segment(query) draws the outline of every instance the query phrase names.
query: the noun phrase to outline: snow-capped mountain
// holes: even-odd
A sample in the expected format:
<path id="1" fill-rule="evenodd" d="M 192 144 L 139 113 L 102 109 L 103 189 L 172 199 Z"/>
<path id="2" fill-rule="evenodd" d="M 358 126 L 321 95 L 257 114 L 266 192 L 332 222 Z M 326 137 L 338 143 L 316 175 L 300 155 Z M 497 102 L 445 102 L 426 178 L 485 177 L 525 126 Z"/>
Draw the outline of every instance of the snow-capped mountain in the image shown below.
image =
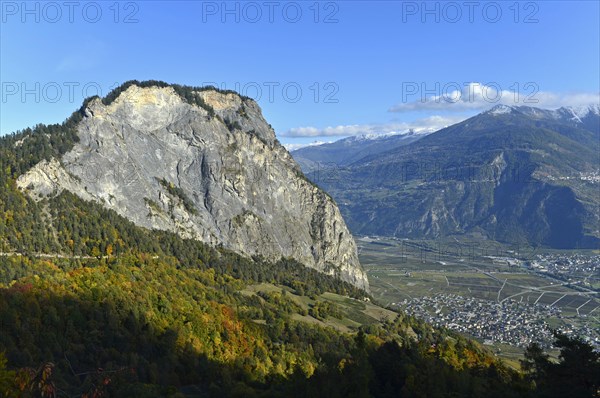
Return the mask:
<path id="1" fill-rule="evenodd" d="M 600 130 L 600 105 L 595 104 L 580 106 L 569 106 L 556 109 L 544 109 L 527 106 L 511 106 L 502 104 L 495 106 L 489 110 L 482 113 L 481 115 L 489 115 L 494 117 L 498 117 L 507 115 L 512 116 L 525 116 L 532 120 L 537 120 L 544 123 L 561 123 L 573 127 L 582 128 L 596 134 L 600 140 L 598 133 Z"/>
<path id="2" fill-rule="evenodd" d="M 317 169 L 336 167 L 344 167 L 354 163 L 365 157 L 384 153 L 414 142 L 435 132 L 435 129 L 423 129 L 419 130 L 408 130 L 378 134 L 368 133 L 341 139 L 334 142 L 315 142 L 300 148 L 288 147 L 295 159 L 300 165 L 305 173 L 309 173 Z M 597 104 L 573 107 L 562 107 L 554 110 L 538 108 L 529 106 L 514 106 L 499 104 L 480 114 L 482 116 L 491 116 L 495 119 L 487 120 L 488 124 L 493 124 L 493 120 L 501 118 L 525 116 L 530 120 L 537 120 L 541 123 L 562 124 L 587 130 L 595 134 L 600 130 L 599 124 L 600 118 L 600 106 Z"/>
<path id="3" fill-rule="evenodd" d="M 484 112 L 484 114 L 499 115 L 514 113 L 519 113 L 535 119 L 550 119 L 583 123 L 583 120 L 589 117 L 596 117 L 600 115 L 600 105 L 596 104 L 577 106 L 571 106 L 563 107 L 553 110 L 527 106 L 513 106 L 501 104 L 495 106 L 489 110 Z"/>
<path id="4" fill-rule="evenodd" d="M 411 129 L 406 131 L 377 134 L 370 133 L 344 138 L 334 142 L 318 144 L 314 144 L 294 150 L 291 153 L 294 158 L 300 165 L 304 172 L 308 173 L 318 169 L 334 167 L 342 167 L 350 164 L 364 157 L 394 149 L 413 142 L 432 133 L 434 131 L 424 129 L 417 131 Z"/>

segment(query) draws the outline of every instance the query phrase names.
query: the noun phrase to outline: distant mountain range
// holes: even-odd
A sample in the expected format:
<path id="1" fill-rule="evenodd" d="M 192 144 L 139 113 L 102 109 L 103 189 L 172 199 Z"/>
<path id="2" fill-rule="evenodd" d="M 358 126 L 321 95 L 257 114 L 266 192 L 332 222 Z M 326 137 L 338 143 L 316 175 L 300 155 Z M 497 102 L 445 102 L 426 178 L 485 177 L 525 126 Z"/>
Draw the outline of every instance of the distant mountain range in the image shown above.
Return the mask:
<path id="1" fill-rule="evenodd" d="M 324 143 L 317 145 L 311 145 L 295 150 L 291 152 L 294 158 L 299 164 L 305 173 L 312 172 L 324 168 L 335 166 L 346 166 L 355 162 L 360 159 L 373 154 L 377 154 L 386 151 L 414 142 L 430 133 L 429 131 L 417 132 L 411 131 L 399 133 L 375 134 L 367 134 L 345 138 L 331 143 Z"/>
<path id="2" fill-rule="evenodd" d="M 392 137 L 373 140 L 368 144 L 355 139 L 342 140 L 332 144 L 305 148 L 292 153 L 310 177 L 329 192 L 338 203 L 353 233 L 388 236 L 428 238 L 465 234 L 474 234 L 502 242 L 538 244 L 556 248 L 597 247 L 600 241 L 600 111 L 598 106 L 550 110 L 521 106 L 517 107 L 498 105 L 491 109 L 459 123 L 423 137 Z"/>

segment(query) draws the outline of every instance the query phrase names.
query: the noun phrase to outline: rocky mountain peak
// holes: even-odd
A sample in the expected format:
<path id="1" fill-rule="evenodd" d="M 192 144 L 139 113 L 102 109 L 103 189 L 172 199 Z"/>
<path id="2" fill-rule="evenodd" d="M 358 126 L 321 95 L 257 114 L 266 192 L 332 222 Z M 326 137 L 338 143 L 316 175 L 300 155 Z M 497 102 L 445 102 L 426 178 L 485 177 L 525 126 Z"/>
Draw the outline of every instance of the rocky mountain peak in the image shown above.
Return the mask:
<path id="1" fill-rule="evenodd" d="M 514 109 L 514 107 L 502 104 L 498 104 L 500 105 L 496 105 L 489 110 L 484 112 L 493 115 L 500 115 L 512 113 Z"/>
<path id="2" fill-rule="evenodd" d="M 499 104 L 486 111 L 482 112 L 483 115 L 501 116 L 504 115 L 519 115 L 534 119 L 545 119 L 555 121 L 582 123 L 585 118 L 597 118 L 600 114 L 600 106 L 596 104 L 576 106 L 568 106 L 555 109 L 546 109 L 529 106 L 512 106 Z"/>
<path id="3" fill-rule="evenodd" d="M 214 245 L 221 244 L 225 247 L 246 255 L 261 255 L 272 260 L 288 257 L 366 289 L 368 285 L 367 278 L 358 261 L 356 246 L 336 205 L 330 197 L 306 179 L 289 153 L 279 143 L 272 128 L 264 119 L 257 103 L 235 93 L 206 88 L 192 88 L 174 85 L 141 83 L 126 85 L 103 99 L 97 98 L 86 101 L 83 111 L 85 115 L 77 127 L 78 143 L 60 159 L 41 162 L 17 180 L 18 186 L 38 199 L 67 190 L 86 200 L 93 200 L 146 228 L 173 231 L 185 238 L 198 239 Z"/>

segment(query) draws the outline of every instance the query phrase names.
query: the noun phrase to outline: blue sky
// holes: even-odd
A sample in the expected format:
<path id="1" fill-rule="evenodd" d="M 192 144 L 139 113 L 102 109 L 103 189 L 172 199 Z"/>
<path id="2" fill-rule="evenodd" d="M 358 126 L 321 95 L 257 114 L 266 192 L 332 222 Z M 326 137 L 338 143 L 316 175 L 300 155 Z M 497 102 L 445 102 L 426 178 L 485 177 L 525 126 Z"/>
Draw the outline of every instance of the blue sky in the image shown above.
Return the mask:
<path id="1" fill-rule="evenodd" d="M 1 73 L 0 131 L 1 135 L 38 123 L 59 123 L 79 107 L 85 95 L 105 94 L 114 86 L 131 79 L 156 79 L 179 84 L 200 85 L 214 83 L 256 98 L 283 143 L 292 144 L 334 140 L 352 134 L 398 131 L 410 128 L 437 129 L 500 103 L 549 107 L 597 102 L 600 89 L 600 10 L 598 1 L 481 2 L 343 1 L 261 1 L 251 2 L 155 1 L 41 2 L 1 1 L 0 63 Z"/>

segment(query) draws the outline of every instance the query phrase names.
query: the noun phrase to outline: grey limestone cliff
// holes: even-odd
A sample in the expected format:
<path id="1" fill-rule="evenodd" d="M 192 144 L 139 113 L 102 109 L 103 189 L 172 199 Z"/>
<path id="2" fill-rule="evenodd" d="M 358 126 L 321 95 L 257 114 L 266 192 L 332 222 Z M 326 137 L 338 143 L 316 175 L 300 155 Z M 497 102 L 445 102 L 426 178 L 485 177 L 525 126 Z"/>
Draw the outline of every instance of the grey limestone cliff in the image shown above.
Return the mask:
<path id="1" fill-rule="evenodd" d="M 214 245 L 221 244 L 225 247 L 246 255 L 259 254 L 271 259 L 290 257 L 304 264 L 368 290 L 367 278 L 358 261 L 356 245 L 335 203 L 328 195 L 308 181 L 290 155 L 277 140 L 271 126 L 265 121 L 257 104 L 252 100 L 235 94 L 208 90 L 194 92 L 206 106 L 196 106 L 185 100 L 171 87 L 140 87 L 132 84 L 107 106 L 99 99 L 91 100 L 84 110 L 85 116 L 78 126 L 79 143 L 60 159 L 42 162 L 18 179 L 18 185 L 35 197 L 55 195 L 65 189 L 87 200 L 93 200 L 146 228 L 174 231 L 184 238 L 195 238 Z"/>

